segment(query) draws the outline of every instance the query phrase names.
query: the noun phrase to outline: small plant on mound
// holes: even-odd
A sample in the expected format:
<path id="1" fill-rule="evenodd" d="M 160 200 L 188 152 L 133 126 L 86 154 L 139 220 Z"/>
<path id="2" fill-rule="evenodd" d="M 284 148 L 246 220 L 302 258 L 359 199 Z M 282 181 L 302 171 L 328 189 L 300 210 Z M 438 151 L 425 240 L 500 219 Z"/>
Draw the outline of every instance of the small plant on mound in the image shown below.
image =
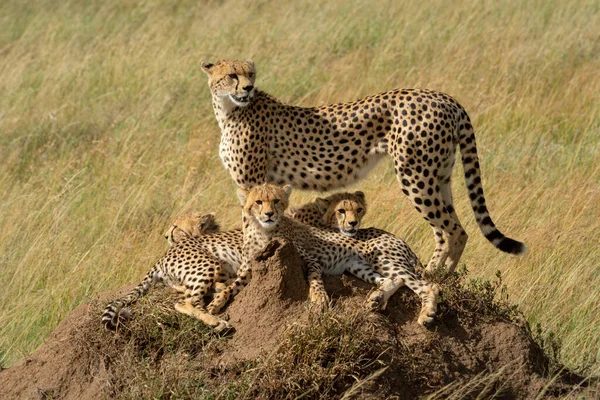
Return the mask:
<path id="1" fill-rule="evenodd" d="M 250 372 L 252 376 L 248 388 L 241 397 L 246 399 L 263 398 L 291 399 L 300 398 L 338 398 L 355 384 L 375 373 L 383 367 L 377 345 L 377 324 L 369 313 L 360 309 L 349 309 L 339 304 L 331 310 L 321 315 L 312 314 L 306 326 L 292 325 L 284 335 L 277 349 L 271 354 L 257 363 L 254 369 Z"/>
<path id="2" fill-rule="evenodd" d="M 190 317 L 176 312 L 173 308 L 175 298 L 166 291 L 158 291 L 145 297 L 132 306 L 133 312 L 132 318 L 119 327 L 119 332 L 114 334 L 99 327 L 94 330 L 89 340 L 95 343 L 110 371 L 111 381 L 108 394 L 112 397 L 123 398 L 206 398 L 212 396 L 206 389 L 206 381 L 203 366 L 204 356 L 210 354 L 214 345 L 223 340 L 202 323 Z"/>
<path id="3" fill-rule="evenodd" d="M 508 298 L 508 294 L 502 280 L 500 271 L 497 271 L 495 279 L 491 281 L 477 278 L 467 279 L 468 269 L 464 265 L 453 273 L 440 280 L 440 276 L 433 279 L 438 281 L 442 287 L 441 298 L 439 305 L 439 318 L 461 314 L 486 318 L 499 318 L 508 322 L 513 322 L 520 325 L 524 324 L 524 318 L 517 305 L 511 303 Z"/>

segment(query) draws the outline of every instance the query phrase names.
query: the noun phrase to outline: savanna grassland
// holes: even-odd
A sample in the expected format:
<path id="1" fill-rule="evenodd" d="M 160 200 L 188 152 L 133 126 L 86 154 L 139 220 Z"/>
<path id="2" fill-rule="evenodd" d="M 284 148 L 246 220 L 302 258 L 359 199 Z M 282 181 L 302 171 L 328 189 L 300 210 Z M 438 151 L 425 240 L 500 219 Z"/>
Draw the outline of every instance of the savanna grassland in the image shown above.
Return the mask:
<path id="1" fill-rule="evenodd" d="M 222 58 L 253 58 L 258 68 L 257 86 L 290 103 L 308 105 L 347 101 L 396 87 L 423 87 L 451 93 L 467 108 L 476 129 L 486 200 L 497 225 L 506 234 L 528 244 L 528 255 L 518 258 L 499 253 L 480 235 L 469 206 L 460 163 L 455 168 L 454 193 L 457 212 L 471 237 L 462 259 L 472 276 L 493 277 L 499 269 L 512 301 L 518 304 L 532 325 L 540 323 L 545 336 L 552 334 L 562 342 L 560 361 L 585 373 L 600 374 L 600 1 L 429 1 L 277 1 L 31 1 L 3 0 L 0 7 L 0 364 L 8 367 L 31 353 L 74 307 L 98 293 L 138 281 L 167 246 L 162 234 L 174 216 L 193 209 L 216 212 L 225 227 L 236 225 L 239 215 L 234 184 L 218 159 L 219 130 L 212 111 L 206 78 L 199 68 L 200 61 Z M 402 195 L 388 159 L 355 187 L 365 191 L 371 204 L 366 222 L 403 237 L 425 262 L 435 247 L 431 230 Z M 295 192 L 294 201 L 308 200 L 316 194 Z"/>

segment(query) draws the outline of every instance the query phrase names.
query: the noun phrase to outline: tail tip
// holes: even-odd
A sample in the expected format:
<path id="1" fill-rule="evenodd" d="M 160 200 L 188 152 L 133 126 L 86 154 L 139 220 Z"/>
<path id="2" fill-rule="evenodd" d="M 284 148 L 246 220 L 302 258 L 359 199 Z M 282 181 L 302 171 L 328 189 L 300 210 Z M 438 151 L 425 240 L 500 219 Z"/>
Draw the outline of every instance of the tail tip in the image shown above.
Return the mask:
<path id="1" fill-rule="evenodd" d="M 102 320 L 105 329 L 108 331 L 116 331 L 116 324 L 111 318 L 107 320 L 105 319 Z"/>
<path id="2" fill-rule="evenodd" d="M 106 330 L 111 331 L 116 331 L 118 326 L 122 324 L 126 321 L 131 318 L 131 311 L 127 309 L 122 309 L 114 313 L 108 311 L 103 314 L 102 322 Z"/>
<path id="3" fill-rule="evenodd" d="M 528 250 L 525 244 L 510 238 L 505 237 L 497 246 L 498 249 L 504 252 L 517 255 L 524 255 Z"/>

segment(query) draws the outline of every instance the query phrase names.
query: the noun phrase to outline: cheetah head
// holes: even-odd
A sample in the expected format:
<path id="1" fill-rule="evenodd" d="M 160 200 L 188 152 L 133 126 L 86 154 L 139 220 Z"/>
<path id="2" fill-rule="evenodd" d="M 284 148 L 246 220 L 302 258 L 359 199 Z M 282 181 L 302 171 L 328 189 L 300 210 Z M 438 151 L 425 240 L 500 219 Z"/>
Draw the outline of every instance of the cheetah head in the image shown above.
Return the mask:
<path id="1" fill-rule="evenodd" d="M 332 228 L 338 228 L 344 234 L 348 236 L 354 236 L 358 231 L 362 219 L 366 213 L 366 204 L 364 192 L 358 191 L 353 193 L 341 193 L 335 194 L 326 198 L 317 198 L 315 202 L 321 211 L 323 224 Z"/>
<path id="2" fill-rule="evenodd" d="M 215 63 L 202 62 L 201 66 L 204 72 L 208 75 L 209 79 L 208 83 L 212 93 L 223 101 L 228 101 L 235 107 L 244 107 L 248 105 L 254 94 L 255 68 L 253 61 L 248 59 L 244 61 L 230 60 L 221 60 Z"/>
<path id="3" fill-rule="evenodd" d="M 259 223 L 262 228 L 271 229 L 275 227 L 287 208 L 289 203 L 289 198 L 292 186 L 288 185 L 281 187 L 269 184 L 263 184 L 248 190 L 242 188 L 238 189 L 238 196 L 243 209 L 244 219 L 249 218 L 255 219 Z"/>
<path id="4" fill-rule="evenodd" d="M 168 241 L 170 246 L 172 246 L 183 238 L 188 237 L 199 237 L 206 234 L 216 233 L 220 231 L 220 227 L 216 221 L 214 214 L 202 214 L 198 212 L 194 212 L 177 218 L 165 233 L 165 237 Z"/>

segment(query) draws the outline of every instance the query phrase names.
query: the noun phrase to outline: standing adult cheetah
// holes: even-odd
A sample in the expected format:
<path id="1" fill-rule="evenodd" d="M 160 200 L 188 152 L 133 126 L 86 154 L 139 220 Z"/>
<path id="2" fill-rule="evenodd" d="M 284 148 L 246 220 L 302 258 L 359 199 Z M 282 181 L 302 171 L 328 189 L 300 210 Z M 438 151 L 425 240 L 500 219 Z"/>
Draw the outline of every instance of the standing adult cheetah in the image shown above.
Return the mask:
<path id="1" fill-rule="evenodd" d="M 305 108 L 284 104 L 272 96 L 255 88 L 255 66 L 251 60 L 241 61 L 222 60 L 215 63 L 202 62 L 202 69 L 208 74 L 214 111 L 222 134 L 219 154 L 225 166 L 238 185 L 248 187 L 267 182 L 291 185 L 296 188 L 326 191 L 344 186 L 363 178 L 387 154 L 393 157 L 395 173 L 404 193 L 433 229 L 437 247 L 426 269 L 444 265 L 451 271 L 456 267 L 467 241 L 467 236 L 454 210 L 451 189 L 451 175 L 455 160 L 456 146 L 460 147 L 470 201 L 480 230 L 493 245 L 505 253 L 522 254 L 527 250 L 524 244 L 506 237 L 495 227 L 485 203 L 473 127 L 464 108 L 450 96 L 436 91 L 417 89 L 398 89 L 366 97 L 353 102 Z"/>

